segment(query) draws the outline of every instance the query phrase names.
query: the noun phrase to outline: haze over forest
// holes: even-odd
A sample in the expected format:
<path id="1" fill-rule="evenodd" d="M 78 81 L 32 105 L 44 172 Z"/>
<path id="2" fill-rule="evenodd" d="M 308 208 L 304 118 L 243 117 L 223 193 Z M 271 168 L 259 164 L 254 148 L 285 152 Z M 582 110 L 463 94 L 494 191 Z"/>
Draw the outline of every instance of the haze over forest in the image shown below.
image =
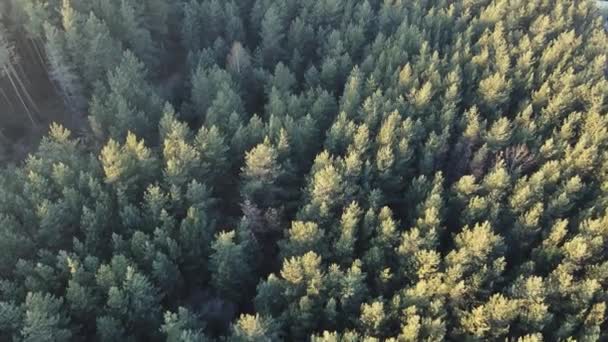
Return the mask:
<path id="1" fill-rule="evenodd" d="M 608 341 L 608 72 L 607 4 L 587 0 L 5 0 L 0 2 L 0 341 L 31 342 L 96 341 L 240 342 L 293 341 L 329 342 L 418 341 Z"/>

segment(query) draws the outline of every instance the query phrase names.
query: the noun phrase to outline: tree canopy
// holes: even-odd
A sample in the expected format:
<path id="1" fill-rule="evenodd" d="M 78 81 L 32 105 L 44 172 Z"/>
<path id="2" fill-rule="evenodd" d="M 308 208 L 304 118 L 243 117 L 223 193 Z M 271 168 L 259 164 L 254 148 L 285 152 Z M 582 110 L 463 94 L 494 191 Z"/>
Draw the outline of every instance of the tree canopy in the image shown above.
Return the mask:
<path id="1" fill-rule="evenodd" d="M 608 37 L 599 10 L 592 0 L 426 0 L 422 1 L 372 0 L 176 0 L 9 0 L 0 5 L 0 95 L 26 109 L 32 123 L 39 123 L 45 112 L 28 93 L 27 66 L 40 62 L 67 110 L 82 121 L 75 131 L 53 123 L 39 145 L 24 161 L 0 167 L 0 340 L 13 341 L 461 341 L 599 341 L 608 339 L 608 68 Z"/>

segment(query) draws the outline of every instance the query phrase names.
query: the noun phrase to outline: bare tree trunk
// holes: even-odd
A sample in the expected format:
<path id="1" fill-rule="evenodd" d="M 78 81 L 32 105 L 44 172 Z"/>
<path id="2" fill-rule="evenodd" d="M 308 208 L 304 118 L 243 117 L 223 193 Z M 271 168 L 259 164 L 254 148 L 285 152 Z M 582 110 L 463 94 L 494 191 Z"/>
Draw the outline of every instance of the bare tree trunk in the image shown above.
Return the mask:
<path id="1" fill-rule="evenodd" d="M 18 83 L 21 87 L 23 91 L 23 92 L 30 103 L 33 107 L 36 112 L 40 112 L 40 111 L 35 102 L 31 96 L 29 92 L 23 83 L 21 78 L 16 71 L 12 65 L 10 65 L 10 69 L 16 77 L 16 79 Z"/>
<path id="2" fill-rule="evenodd" d="M 48 65 L 48 63 L 40 47 L 41 43 L 40 44 L 41 39 L 32 38 L 28 38 L 29 44 L 27 44 L 32 52 L 32 53 L 45 72 L 47 78 L 55 93 L 55 94 L 60 95 L 61 93 L 54 81 L 52 79 Z"/>
<path id="3" fill-rule="evenodd" d="M 40 63 L 47 72 L 48 74 L 48 71 L 47 64 L 42 54 L 38 45 L 38 41 L 37 40 L 29 39 L 30 42 L 33 47 L 34 52 L 35 50 L 35 55 L 37 56 Z"/>
<path id="4" fill-rule="evenodd" d="M 20 62 L 19 64 L 18 62 L 16 63 L 17 69 L 16 71 L 20 73 L 20 74 L 24 76 L 24 83 L 28 84 L 27 85 L 31 84 L 31 81 L 28 79 L 24 69 L 23 68 L 23 67 Z"/>
<path id="5" fill-rule="evenodd" d="M 55 83 L 52 78 L 51 73 L 49 69 L 49 65 L 46 59 L 44 58 L 39 46 L 37 42 L 34 42 L 34 45 L 36 48 L 37 53 L 40 59 L 43 64 L 43 67 L 46 73 L 48 79 L 54 91 L 57 95 L 61 96 L 61 92 L 60 90 Z"/>
<path id="6" fill-rule="evenodd" d="M 0 87 L 0 92 L 5 99 L 7 103 L 10 107 L 12 111 L 15 111 L 15 107 L 13 103 L 7 95 L 3 88 Z"/>
<path id="7" fill-rule="evenodd" d="M 32 113 L 21 95 L 21 94 L 13 79 L 13 75 L 9 71 L 5 65 L 4 70 L 15 92 L 26 112 L 30 120 L 34 126 L 37 126 L 37 122 L 36 122 Z"/>

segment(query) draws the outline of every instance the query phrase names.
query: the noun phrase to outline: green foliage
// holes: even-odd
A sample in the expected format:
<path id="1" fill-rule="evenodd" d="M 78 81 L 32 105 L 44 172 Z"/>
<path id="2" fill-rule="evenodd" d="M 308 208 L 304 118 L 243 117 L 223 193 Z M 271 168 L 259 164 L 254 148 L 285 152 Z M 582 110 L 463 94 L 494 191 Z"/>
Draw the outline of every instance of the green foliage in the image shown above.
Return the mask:
<path id="1" fill-rule="evenodd" d="M 608 91 L 605 23 L 592 1 L 497 1 L 205 0 L 172 1 L 164 0 L 11 0 L 0 3 L 0 117 L 13 108 L 13 97 L 43 83 L 50 91 L 30 96 L 39 106 L 56 92 L 70 113 L 64 127 L 56 123 L 24 161 L 0 169 L 0 340 L 12 341 L 356 341 L 607 341 L 606 313 L 608 214 Z M 8 126 L 0 128 L 0 138 L 22 135 Z M 43 105 L 40 123 L 48 122 Z"/>
<path id="2" fill-rule="evenodd" d="M 164 315 L 164 323 L 161 327 L 162 332 L 166 335 L 166 342 L 203 342 L 208 340 L 202 331 L 202 324 L 198 317 L 197 317 L 183 307 L 179 307 L 177 313 L 167 311 Z"/>
<path id="3" fill-rule="evenodd" d="M 213 251 L 211 254 L 209 264 L 211 275 L 211 283 L 218 292 L 224 296 L 237 302 L 243 298 L 247 293 L 247 288 L 252 286 L 253 276 L 253 272 L 252 265 L 248 264 L 247 259 L 246 243 L 239 243 L 235 242 L 235 231 L 229 232 L 220 232 L 217 236 L 211 247 Z"/>
<path id="4" fill-rule="evenodd" d="M 54 297 L 50 294 L 32 293 L 28 293 L 24 306 L 25 315 L 23 321 L 23 327 L 20 332 L 23 341 L 69 341 L 72 336 L 72 333 L 68 326 L 69 320 L 62 311 L 63 301 Z"/>
<path id="5" fill-rule="evenodd" d="M 143 63 L 139 62 L 136 55 L 126 50 L 119 65 L 113 70 L 108 73 L 108 87 L 97 85 L 90 106 L 90 119 L 92 128 L 97 137 L 104 140 L 108 137 L 119 139 L 123 139 L 130 130 L 139 136 L 145 137 L 149 141 L 153 141 L 153 132 L 159 123 L 161 112 L 161 102 L 154 90 L 146 80 L 146 71 Z"/>
<path id="6" fill-rule="evenodd" d="M 149 149 L 145 145 L 143 140 L 138 140 L 136 136 L 129 132 L 126 138 L 125 142 L 122 146 L 111 138 L 101 151 L 100 159 L 101 165 L 105 174 L 105 183 L 114 184 L 118 188 L 129 194 L 140 192 L 155 174 L 156 160 Z"/>
<path id="7" fill-rule="evenodd" d="M 324 231 L 318 228 L 317 224 L 310 222 L 305 222 L 293 221 L 290 229 L 286 233 L 287 237 L 284 241 L 278 242 L 282 253 L 282 258 L 289 258 L 289 257 L 301 255 L 309 251 L 313 251 L 319 254 L 324 254 L 326 249 Z"/>
<path id="8" fill-rule="evenodd" d="M 276 325 L 272 318 L 255 315 L 241 315 L 234 325 L 231 326 L 231 334 L 228 340 L 237 342 L 244 341 L 260 342 L 277 340 L 279 336 Z"/>
<path id="9" fill-rule="evenodd" d="M 279 152 L 271 143 L 267 136 L 263 143 L 259 144 L 245 154 L 245 164 L 241 171 L 241 177 L 242 181 L 241 188 L 241 194 L 243 198 L 263 208 L 278 206 L 278 202 L 282 195 L 282 190 L 280 184 L 285 172 L 279 160 Z"/>
<path id="10" fill-rule="evenodd" d="M 261 25 L 261 30 L 260 34 L 261 38 L 261 51 L 264 65 L 269 66 L 275 65 L 276 62 L 280 60 L 284 52 L 282 48 L 282 42 L 285 36 L 285 30 L 282 16 L 279 5 L 277 4 L 269 7 L 264 15 Z"/>

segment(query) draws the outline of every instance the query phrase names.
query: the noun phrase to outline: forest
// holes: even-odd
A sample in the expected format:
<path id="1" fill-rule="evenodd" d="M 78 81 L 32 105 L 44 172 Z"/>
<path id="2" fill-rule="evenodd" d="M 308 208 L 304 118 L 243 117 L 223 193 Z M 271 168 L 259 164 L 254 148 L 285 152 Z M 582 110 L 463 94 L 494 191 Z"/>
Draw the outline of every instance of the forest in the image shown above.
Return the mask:
<path id="1" fill-rule="evenodd" d="M 0 0 L 0 341 L 31 342 L 98 341 L 236 342 L 299 341 L 324 342 L 491 341 L 607 341 L 608 332 L 608 35 L 596 0 Z"/>

